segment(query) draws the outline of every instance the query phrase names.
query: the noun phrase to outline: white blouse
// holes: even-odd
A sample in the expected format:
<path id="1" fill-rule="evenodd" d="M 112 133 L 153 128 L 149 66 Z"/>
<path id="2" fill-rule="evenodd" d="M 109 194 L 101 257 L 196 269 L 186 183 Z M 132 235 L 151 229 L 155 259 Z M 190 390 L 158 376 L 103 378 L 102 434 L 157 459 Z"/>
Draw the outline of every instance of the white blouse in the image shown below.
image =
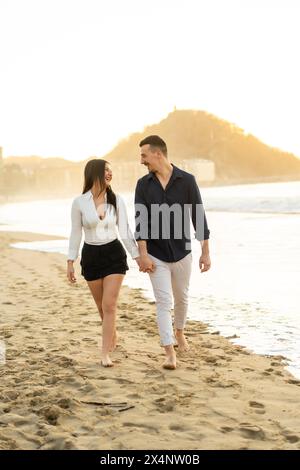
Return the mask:
<path id="1" fill-rule="evenodd" d="M 107 203 L 106 194 L 104 207 L 105 215 L 103 220 L 100 219 L 95 204 L 91 190 L 85 193 L 78 196 L 73 200 L 71 210 L 71 220 L 72 226 L 69 240 L 68 259 L 75 261 L 78 257 L 80 244 L 82 237 L 82 227 L 85 235 L 85 243 L 93 245 L 100 245 L 108 243 L 118 238 L 118 233 L 127 250 L 133 259 L 139 256 L 139 250 L 129 225 L 126 207 L 124 200 L 120 195 L 116 195 L 117 214 L 113 205 Z"/>

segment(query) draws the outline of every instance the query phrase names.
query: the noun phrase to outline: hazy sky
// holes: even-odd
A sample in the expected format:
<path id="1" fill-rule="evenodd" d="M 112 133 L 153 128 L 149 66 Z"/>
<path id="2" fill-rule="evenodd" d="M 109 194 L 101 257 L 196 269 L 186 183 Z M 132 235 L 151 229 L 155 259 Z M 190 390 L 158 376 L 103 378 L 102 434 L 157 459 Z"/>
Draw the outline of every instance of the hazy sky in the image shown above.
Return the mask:
<path id="1" fill-rule="evenodd" d="M 62 156 L 69 159 L 80 160 L 92 155 L 102 156 L 122 138 L 164 118 L 175 107 L 205 110 L 230 121 L 252 133 L 267 143 L 295 153 L 300 157 L 300 70 L 299 66 L 300 22 L 300 1 L 288 0 L 57 0 L 0 0 L 0 143 L 4 148 L 4 155 L 25 155 Z"/>

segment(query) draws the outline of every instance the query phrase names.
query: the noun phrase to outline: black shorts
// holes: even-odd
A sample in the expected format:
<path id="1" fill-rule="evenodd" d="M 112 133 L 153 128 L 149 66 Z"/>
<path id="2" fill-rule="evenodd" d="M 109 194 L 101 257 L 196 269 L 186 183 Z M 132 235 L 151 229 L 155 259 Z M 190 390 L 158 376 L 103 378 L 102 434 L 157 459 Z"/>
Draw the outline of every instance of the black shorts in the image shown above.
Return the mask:
<path id="1" fill-rule="evenodd" d="M 128 268 L 126 251 L 120 241 L 117 239 L 104 245 L 92 245 L 84 242 L 81 253 L 81 259 L 80 263 L 81 267 L 81 273 L 85 280 L 90 281 L 103 278 L 111 274 L 126 274 Z"/>

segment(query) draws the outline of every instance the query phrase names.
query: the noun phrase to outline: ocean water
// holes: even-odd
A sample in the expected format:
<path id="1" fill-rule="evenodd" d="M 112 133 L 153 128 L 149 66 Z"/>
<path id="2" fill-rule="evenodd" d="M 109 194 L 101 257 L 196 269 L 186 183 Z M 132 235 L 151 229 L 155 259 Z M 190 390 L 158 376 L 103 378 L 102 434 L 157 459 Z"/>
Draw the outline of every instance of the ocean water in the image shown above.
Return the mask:
<path id="1" fill-rule="evenodd" d="M 190 302 L 189 317 L 208 323 L 213 331 L 217 330 L 224 336 L 238 336 L 232 342 L 243 345 L 260 354 L 281 355 L 287 357 L 287 367 L 295 376 L 300 377 L 300 295 L 299 291 L 300 269 L 300 182 L 256 184 L 203 188 L 201 192 L 211 233 L 210 245 L 212 265 L 211 270 L 206 273 L 200 273 L 198 262 L 200 254 L 200 245 L 195 239 L 192 244 L 193 250 L 193 269 L 190 290 Z M 68 237 L 66 239 L 14 244 L 14 248 L 22 248 L 67 254 L 70 225 L 70 210 L 72 198 L 67 199 L 27 202 L 0 205 L 0 230 L 12 230 L 51 234 Z M 129 259 L 130 269 L 124 281 L 128 286 L 141 288 L 149 299 L 153 299 L 150 282 L 147 274 L 139 273 L 135 262 Z M 126 200 L 130 219 L 133 227 L 133 194 L 123 194 Z"/>

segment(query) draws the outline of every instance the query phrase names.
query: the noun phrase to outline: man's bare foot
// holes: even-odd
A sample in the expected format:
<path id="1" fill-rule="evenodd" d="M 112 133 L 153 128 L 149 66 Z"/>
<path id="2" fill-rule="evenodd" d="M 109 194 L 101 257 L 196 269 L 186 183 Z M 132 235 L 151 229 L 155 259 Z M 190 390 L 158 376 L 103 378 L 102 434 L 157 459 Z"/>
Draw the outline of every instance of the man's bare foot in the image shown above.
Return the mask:
<path id="1" fill-rule="evenodd" d="M 167 356 L 165 362 L 164 362 L 162 367 L 165 369 L 172 370 L 176 369 L 176 356 Z"/>
<path id="2" fill-rule="evenodd" d="M 113 367 L 114 364 L 113 363 L 111 360 L 108 355 L 106 355 L 102 357 L 101 361 L 101 365 L 104 367 Z"/>
<path id="3" fill-rule="evenodd" d="M 110 351 L 111 352 L 112 352 L 116 349 L 118 338 L 117 332 L 115 330 L 113 337 L 111 346 Z"/>
<path id="4" fill-rule="evenodd" d="M 176 355 L 173 344 L 172 344 L 164 346 L 164 347 L 166 355 L 166 359 L 162 367 L 166 369 L 172 370 L 176 369 Z"/>
<path id="5" fill-rule="evenodd" d="M 168 345 L 170 346 L 165 347 L 166 357 L 165 362 L 164 362 L 162 367 L 165 369 L 173 370 L 176 369 L 176 353 L 175 353 L 173 345 Z"/>
<path id="6" fill-rule="evenodd" d="M 176 339 L 178 344 L 178 352 L 185 352 L 189 351 L 190 348 L 185 336 L 182 330 L 177 330 L 175 334 Z"/>

